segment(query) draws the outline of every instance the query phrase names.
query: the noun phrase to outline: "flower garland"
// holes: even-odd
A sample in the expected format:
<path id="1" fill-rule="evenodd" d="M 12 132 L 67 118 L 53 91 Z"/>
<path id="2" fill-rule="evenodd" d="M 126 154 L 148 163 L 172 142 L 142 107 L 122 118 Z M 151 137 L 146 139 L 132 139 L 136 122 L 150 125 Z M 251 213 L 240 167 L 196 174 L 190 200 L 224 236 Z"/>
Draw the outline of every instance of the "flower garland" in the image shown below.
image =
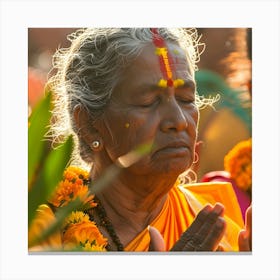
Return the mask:
<path id="1" fill-rule="evenodd" d="M 239 188 L 250 193 L 252 185 L 252 138 L 240 142 L 231 149 L 224 159 L 224 166 L 225 170 L 229 172 L 232 178 L 236 183 Z"/>
<path id="2" fill-rule="evenodd" d="M 94 221 L 90 220 L 89 215 L 80 210 L 72 212 L 64 221 L 61 233 L 63 251 L 64 250 L 101 251 L 106 251 L 107 239 L 102 235 Z M 97 206 L 93 199 L 94 195 L 90 194 L 88 189 L 89 179 L 89 173 L 83 169 L 73 166 L 69 166 L 64 172 L 63 179 L 56 188 L 54 193 L 48 202 L 56 207 L 62 207 L 67 205 L 71 201 L 79 197 L 83 203 L 83 210 L 92 208 Z"/>

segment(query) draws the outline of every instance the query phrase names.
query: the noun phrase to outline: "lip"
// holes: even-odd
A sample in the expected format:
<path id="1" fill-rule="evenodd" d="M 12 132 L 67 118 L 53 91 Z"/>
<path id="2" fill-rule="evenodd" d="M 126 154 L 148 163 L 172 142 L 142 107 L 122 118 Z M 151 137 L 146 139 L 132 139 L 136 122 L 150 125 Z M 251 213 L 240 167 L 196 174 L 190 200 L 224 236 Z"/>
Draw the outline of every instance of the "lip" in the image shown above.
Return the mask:
<path id="1" fill-rule="evenodd" d="M 177 142 L 172 142 L 167 144 L 162 147 L 158 148 L 154 153 L 154 155 L 161 154 L 177 157 L 183 157 L 189 154 L 190 149 L 188 144 L 186 142 L 180 141 L 175 141 Z"/>

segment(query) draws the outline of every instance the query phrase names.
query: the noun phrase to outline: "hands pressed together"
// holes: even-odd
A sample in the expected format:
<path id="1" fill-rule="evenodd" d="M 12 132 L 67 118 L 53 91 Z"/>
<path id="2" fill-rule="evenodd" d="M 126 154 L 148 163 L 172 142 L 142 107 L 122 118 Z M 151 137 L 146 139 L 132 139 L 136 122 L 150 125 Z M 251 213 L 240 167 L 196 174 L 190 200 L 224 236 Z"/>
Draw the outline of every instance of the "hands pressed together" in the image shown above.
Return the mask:
<path id="1" fill-rule="evenodd" d="M 183 233 L 178 241 L 173 246 L 170 251 L 217 251 L 221 250 L 219 244 L 224 234 L 226 227 L 226 223 L 223 217 L 224 211 L 223 204 L 217 203 L 213 207 L 209 205 L 205 206 L 198 214 L 191 226 Z M 247 210 L 246 214 L 245 227 L 244 229 L 240 231 L 238 240 L 239 246 L 239 251 L 251 251 L 252 245 L 252 240 L 251 236 L 252 230 L 252 207 L 250 206 Z M 149 251 L 166 251 L 163 238 L 157 229 L 150 226 L 149 230 L 151 241 Z"/>

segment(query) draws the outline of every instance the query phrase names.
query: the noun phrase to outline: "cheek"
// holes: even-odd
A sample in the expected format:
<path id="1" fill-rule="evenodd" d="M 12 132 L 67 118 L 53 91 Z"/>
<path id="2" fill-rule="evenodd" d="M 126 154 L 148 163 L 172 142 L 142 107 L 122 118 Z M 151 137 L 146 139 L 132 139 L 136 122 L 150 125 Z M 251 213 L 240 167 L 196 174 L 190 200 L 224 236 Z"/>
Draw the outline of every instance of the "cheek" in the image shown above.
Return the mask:
<path id="1" fill-rule="evenodd" d="M 153 141 L 156 130 L 157 124 L 157 114 L 148 115 L 135 111 L 137 110 L 124 112 L 112 112 L 106 117 L 104 122 L 106 129 L 105 133 L 103 133 L 103 137 L 105 148 L 112 160 L 116 160 L 120 156 L 126 154 L 139 145 L 149 141 Z"/>
<path id="2" fill-rule="evenodd" d="M 187 131 L 188 129 L 188 134 L 190 134 L 193 138 L 197 133 L 197 131 L 199 119 L 199 111 L 197 107 L 195 105 L 194 107 L 188 110 L 186 110 L 184 114 L 188 125 Z"/>
<path id="3" fill-rule="evenodd" d="M 197 106 L 198 105 L 193 105 L 193 106 L 189 113 L 192 117 L 195 123 L 197 124 L 199 119 L 199 110 Z"/>

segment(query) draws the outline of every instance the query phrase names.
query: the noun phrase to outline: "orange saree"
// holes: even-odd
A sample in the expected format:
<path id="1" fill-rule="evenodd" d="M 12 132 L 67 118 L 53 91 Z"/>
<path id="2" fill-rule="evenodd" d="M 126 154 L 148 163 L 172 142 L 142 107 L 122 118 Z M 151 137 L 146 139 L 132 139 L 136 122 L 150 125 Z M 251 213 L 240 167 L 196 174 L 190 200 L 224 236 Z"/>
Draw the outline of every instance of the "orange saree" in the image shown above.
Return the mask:
<path id="1" fill-rule="evenodd" d="M 150 225 L 158 229 L 165 241 L 166 247 L 168 251 L 180 237 L 183 232 L 189 227 L 200 210 L 208 203 L 213 205 L 217 202 L 222 203 L 225 207 L 225 213 L 224 217 L 227 223 L 226 231 L 224 236 L 219 245 L 226 251 L 238 251 L 238 233 L 244 226 L 243 220 L 239 205 L 233 189 L 230 183 L 218 182 L 205 183 L 182 185 L 175 185 L 170 191 L 162 210 Z M 56 218 L 49 206 L 45 205 L 41 205 L 37 211 L 37 216 L 29 230 L 29 241 L 40 235 Z M 140 233 L 125 247 L 125 251 L 148 251 L 150 239 L 147 228 Z M 59 251 L 63 251 L 62 239 L 60 232 L 56 232 L 43 243 L 28 250 L 32 251 L 47 251 L 52 250 Z"/>
<path id="2" fill-rule="evenodd" d="M 210 183 L 202 183 L 183 185 L 174 186 L 169 193 L 168 198 L 161 212 L 151 224 L 151 226 L 157 228 L 164 238 L 167 250 L 169 250 L 179 238 L 184 231 L 189 227 L 197 213 L 208 203 L 213 205 L 217 202 L 222 203 L 225 207 L 225 214 L 224 216 L 227 223 L 226 233 L 220 243 L 224 250 L 225 251 L 238 251 L 238 232 L 244 227 L 244 223 L 238 202 L 232 187 L 230 183 L 218 182 L 212 182 Z M 150 241 L 148 229 L 145 229 L 125 247 L 125 251 L 148 251 Z"/>

